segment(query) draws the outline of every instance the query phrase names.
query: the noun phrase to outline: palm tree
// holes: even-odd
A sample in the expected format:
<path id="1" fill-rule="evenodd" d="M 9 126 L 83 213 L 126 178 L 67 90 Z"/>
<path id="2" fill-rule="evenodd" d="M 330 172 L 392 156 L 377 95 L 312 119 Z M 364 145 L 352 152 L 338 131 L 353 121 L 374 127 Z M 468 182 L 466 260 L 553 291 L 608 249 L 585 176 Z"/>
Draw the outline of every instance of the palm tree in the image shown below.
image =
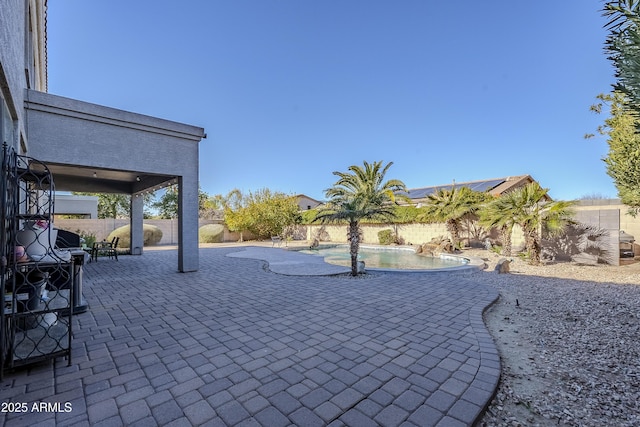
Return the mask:
<path id="1" fill-rule="evenodd" d="M 481 204 L 489 195 L 485 193 L 480 193 L 465 187 L 456 188 L 455 185 L 451 190 L 441 189 L 428 196 L 428 200 L 423 208 L 423 213 L 418 218 L 419 221 L 431 221 L 444 222 L 450 235 L 453 247 L 456 248 L 459 246 L 461 225 L 462 219 L 467 215 L 475 213 L 479 208 Z"/>
<path id="2" fill-rule="evenodd" d="M 576 203 L 572 201 L 550 201 L 547 195 L 548 189 L 542 188 L 536 181 L 513 191 L 499 197 L 506 199 L 498 205 L 504 208 L 503 214 L 506 218 L 503 224 L 518 224 L 522 229 L 525 239 L 525 247 L 531 264 L 536 265 L 540 264 L 541 245 L 540 244 L 542 230 L 551 235 L 561 234 L 567 225 L 573 223 L 572 217 L 574 213 L 572 207 Z"/>
<path id="3" fill-rule="evenodd" d="M 392 219 L 395 215 L 393 205 L 398 197 L 396 193 L 400 191 L 406 192 L 405 184 L 401 181 L 393 179 L 385 181 L 385 174 L 394 162 L 389 162 L 383 167 L 381 161 L 369 163 L 365 161 L 363 167 L 353 165 L 348 168 L 349 172 L 333 172 L 339 179 L 333 186 L 325 191 L 325 195 L 329 200 L 327 208 L 321 211 L 315 219 L 324 222 L 341 222 L 346 221 L 348 225 L 348 239 L 350 243 L 351 271 L 352 276 L 358 275 L 357 262 L 360 240 L 360 220 L 365 219 Z"/>
<path id="4" fill-rule="evenodd" d="M 502 195 L 503 196 L 493 199 L 479 209 L 480 224 L 489 228 L 496 228 L 500 231 L 502 243 L 502 255 L 507 256 L 512 256 L 512 236 L 513 228 L 516 223 L 515 212 L 516 198 L 512 197 L 513 192 Z"/>

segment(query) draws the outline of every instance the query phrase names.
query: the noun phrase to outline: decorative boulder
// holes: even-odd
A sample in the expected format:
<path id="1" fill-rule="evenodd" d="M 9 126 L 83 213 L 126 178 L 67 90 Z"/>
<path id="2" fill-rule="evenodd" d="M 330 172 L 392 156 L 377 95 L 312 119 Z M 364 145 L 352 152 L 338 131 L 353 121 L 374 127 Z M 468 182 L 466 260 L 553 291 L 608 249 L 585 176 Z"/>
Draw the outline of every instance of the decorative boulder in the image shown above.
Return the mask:
<path id="1" fill-rule="evenodd" d="M 438 237 L 432 238 L 430 242 L 420 245 L 416 250 L 416 254 L 427 256 L 438 256 L 443 253 L 454 253 L 455 249 L 452 244 L 451 240 L 442 236 Z"/>
<path id="2" fill-rule="evenodd" d="M 163 234 L 159 227 L 148 224 L 143 224 L 143 246 L 152 246 L 157 244 L 161 241 Z M 126 248 L 130 247 L 130 225 L 126 225 L 118 228 L 111 232 L 107 238 L 107 241 L 111 241 L 115 237 L 119 237 L 118 248 Z"/>
<path id="3" fill-rule="evenodd" d="M 441 242 L 439 246 L 438 247 L 438 253 L 450 253 L 450 254 L 455 252 L 455 248 L 453 246 L 451 241 L 447 239 L 447 240 Z"/>
<path id="4" fill-rule="evenodd" d="M 509 260 L 505 258 L 501 258 L 498 262 L 495 268 L 495 271 L 499 274 L 505 274 L 510 272 L 510 266 L 511 260 Z"/>

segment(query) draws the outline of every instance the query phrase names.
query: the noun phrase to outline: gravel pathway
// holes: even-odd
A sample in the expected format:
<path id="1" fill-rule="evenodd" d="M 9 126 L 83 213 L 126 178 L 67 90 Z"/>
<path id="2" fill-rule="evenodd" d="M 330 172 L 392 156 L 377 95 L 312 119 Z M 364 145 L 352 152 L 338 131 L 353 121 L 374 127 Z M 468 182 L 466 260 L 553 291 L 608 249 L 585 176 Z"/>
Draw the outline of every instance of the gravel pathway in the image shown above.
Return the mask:
<path id="1" fill-rule="evenodd" d="M 640 425 L 640 286 L 640 263 L 621 267 L 601 266 L 582 266 L 571 263 L 560 263 L 534 267 L 515 258 L 509 274 L 498 274 L 493 271 L 500 256 L 487 251 L 473 250 L 467 254 L 483 257 L 489 268 L 481 273 L 483 282 L 499 291 L 501 299 L 485 313 L 485 321 L 501 353 L 502 365 L 501 384 L 480 425 L 485 426 L 601 426 L 605 425 L 626 426 Z"/>

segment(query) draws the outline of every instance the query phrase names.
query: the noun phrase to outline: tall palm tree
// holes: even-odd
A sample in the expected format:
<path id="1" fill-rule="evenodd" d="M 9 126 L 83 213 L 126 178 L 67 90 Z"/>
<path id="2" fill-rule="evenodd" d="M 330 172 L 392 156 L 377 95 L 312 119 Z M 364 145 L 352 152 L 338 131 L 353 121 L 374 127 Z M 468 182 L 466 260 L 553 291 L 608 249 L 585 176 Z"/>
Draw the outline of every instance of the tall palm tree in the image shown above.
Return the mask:
<path id="1" fill-rule="evenodd" d="M 489 195 L 485 193 L 480 193 L 465 187 L 456 188 L 455 185 L 451 190 L 441 189 L 428 196 L 426 204 L 423 208 L 423 213 L 418 218 L 419 221 L 431 221 L 444 222 L 450 235 L 453 247 L 456 248 L 459 246 L 461 225 L 462 220 L 468 215 L 475 213 L 479 208 L 481 204 Z"/>
<path id="2" fill-rule="evenodd" d="M 393 161 L 383 166 L 381 161 L 370 163 L 365 161 L 362 167 L 353 165 L 348 168 L 349 172 L 333 172 L 339 179 L 333 186 L 325 191 L 325 195 L 329 200 L 327 208 L 321 211 L 315 219 L 324 222 L 341 222 L 346 221 L 348 225 L 348 239 L 350 243 L 351 273 L 354 277 L 358 274 L 357 262 L 360 240 L 360 221 L 364 219 L 391 219 L 395 216 L 393 205 L 398 197 L 396 193 L 400 191 L 406 192 L 405 184 L 401 181 L 394 179 L 385 181 L 385 176 Z"/>
<path id="3" fill-rule="evenodd" d="M 526 250 L 529 256 L 529 262 L 534 265 L 540 264 L 541 248 L 540 244 L 542 231 L 552 235 L 556 235 L 562 233 L 567 225 L 572 223 L 574 212 L 572 208 L 576 203 L 572 201 L 550 201 L 547 195 L 548 189 L 542 188 L 536 181 L 518 189 L 501 196 L 505 201 L 500 205 L 505 209 L 503 213 L 507 218 L 506 223 L 518 224 L 524 233 Z"/>

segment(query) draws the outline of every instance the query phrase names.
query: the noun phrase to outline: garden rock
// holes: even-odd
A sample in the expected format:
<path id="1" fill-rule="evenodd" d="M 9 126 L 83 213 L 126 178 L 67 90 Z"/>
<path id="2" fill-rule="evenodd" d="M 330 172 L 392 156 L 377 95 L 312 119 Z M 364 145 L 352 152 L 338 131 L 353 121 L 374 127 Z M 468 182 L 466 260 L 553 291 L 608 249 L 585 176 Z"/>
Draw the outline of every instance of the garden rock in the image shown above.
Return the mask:
<path id="1" fill-rule="evenodd" d="M 510 266 L 511 260 L 505 258 L 501 258 L 498 262 L 495 268 L 495 271 L 499 274 L 505 274 L 510 272 Z"/>

